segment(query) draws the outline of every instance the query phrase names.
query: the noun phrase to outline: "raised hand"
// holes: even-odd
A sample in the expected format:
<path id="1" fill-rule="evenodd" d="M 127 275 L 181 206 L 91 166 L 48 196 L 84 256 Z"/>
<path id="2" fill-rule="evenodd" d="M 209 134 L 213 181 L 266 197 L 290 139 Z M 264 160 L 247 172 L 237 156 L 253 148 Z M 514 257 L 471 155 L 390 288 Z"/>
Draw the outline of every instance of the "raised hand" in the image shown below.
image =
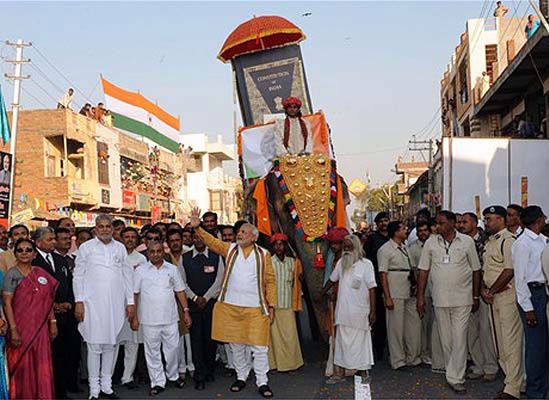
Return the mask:
<path id="1" fill-rule="evenodd" d="M 196 207 L 193 207 L 191 210 L 190 220 L 190 224 L 192 228 L 197 228 L 199 227 L 201 222 L 200 219 L 201 212 L 200 208 Z"/>

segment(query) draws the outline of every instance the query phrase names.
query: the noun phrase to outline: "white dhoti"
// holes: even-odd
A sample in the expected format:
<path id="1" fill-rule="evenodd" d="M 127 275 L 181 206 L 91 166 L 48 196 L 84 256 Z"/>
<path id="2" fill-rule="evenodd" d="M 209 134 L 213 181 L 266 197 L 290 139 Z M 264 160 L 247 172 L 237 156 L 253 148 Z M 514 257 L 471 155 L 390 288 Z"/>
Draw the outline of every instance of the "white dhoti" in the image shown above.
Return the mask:
<path id="1" fill-rule="evenodd" d="M 268 353 L 268 347 L 231 343 L 230 346 L 233 356 L 233 364 L 237 375 L 237 379 L 245 382 L 253 366 L 254 371 L 256 378 L 256 385 L 259 387 L 268 383 L 268 379 L 267 374 L 269 370 Z M 252 353 L 252 361 L 250 364 L 249 353 Z"/>
<path id="2" fill-rule="evenodd" d="M 179 378 L 178 369 L 179 337 L 179 333 L 178 322 L 166 325 L 142 325 L 144 340 L 145 355 L 149 376 L 151 383 L 151 388 L 158 386 L 164 388 L 166 385 L 166 378 L 171 381 L 175 381 Z M 162 362 L 162 350 L 166 364 L 165 371 Z"/>
<path id="3" fill-rule="evenodd" d="M 360 371 L 371 369 L 374 361 L 371 337 L 371 332 L 368 330 L 363 330 L 341 325 L 336 325 L 335 349 L 334 364 L 346 369 L 352 369 Z"/>

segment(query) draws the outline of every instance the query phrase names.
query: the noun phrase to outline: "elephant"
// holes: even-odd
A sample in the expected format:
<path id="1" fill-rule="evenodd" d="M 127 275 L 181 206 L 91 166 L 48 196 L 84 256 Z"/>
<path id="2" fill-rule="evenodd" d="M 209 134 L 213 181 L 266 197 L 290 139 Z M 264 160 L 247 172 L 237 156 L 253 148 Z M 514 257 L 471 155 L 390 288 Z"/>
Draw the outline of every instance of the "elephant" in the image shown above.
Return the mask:
<path id="1" fill-rule="evenodd" d="M 275 174 L 272 171 L 264 178 L 270 219 L 273 233 L 282 232 L 288 236 L 290 245 L 302 263 L 304 272 L 303 279 L 303 290 L 308 312 L 312 339 L 318 341 L 327 342 L 326 318 L 328 311 L 327 304 L 323 301 L 316 300 L 323 286 L 325 269 L 313 268 L 313 260 L 318 250 L 322 253 L 325 261 L 328 250 L 328 241 L 322 238 L 314 242 L 308 242 L 301 239 L 297 233 L 281 189 Z M 256 223 L 256 202 L 253 196 L 257 181 L 245 187 L 244 214 L 250 222 Z M 341 189 L 343 193 L 343 201 L 346 207 L 350 202 L 348 187 L 341 177 Z M 268 244 L 268 238 L 261 235 L 259 244 Z"/>

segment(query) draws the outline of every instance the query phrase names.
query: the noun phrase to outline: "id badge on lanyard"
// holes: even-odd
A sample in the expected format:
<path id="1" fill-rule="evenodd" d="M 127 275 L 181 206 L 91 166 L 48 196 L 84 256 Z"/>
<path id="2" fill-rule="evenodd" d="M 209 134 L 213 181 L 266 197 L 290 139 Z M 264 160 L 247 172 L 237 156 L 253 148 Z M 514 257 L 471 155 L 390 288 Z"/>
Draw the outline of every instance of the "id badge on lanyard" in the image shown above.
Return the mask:
<path id="1" fill-rule="evenodd" d="M 453 241 L 448 243 L 444 238 L 443 240 L 445 251 L 445 253 L 442 258 L 442 262 L 445 266 L 446 265 L 450 264 L 450 256 L 449 252 Z"/>

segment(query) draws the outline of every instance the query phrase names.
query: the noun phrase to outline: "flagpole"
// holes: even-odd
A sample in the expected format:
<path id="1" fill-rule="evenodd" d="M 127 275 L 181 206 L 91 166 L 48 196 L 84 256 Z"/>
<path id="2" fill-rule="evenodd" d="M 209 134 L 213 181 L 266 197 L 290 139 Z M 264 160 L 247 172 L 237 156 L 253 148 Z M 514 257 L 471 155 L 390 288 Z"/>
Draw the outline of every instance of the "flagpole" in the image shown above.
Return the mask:
<path id="1" fill-rule="evenodd" d="M 11 219 L 14 196 L 14 181 L 16 170 L 16 145 L 20 105 L 21 87 L 22 80 L 29 77 L 22 77 L 22 67 L 23 63 L 31 62 L 28 60 L 23 60 L 23 48 L 32 45 L 29 43 L 24 43 L 23 39 L 18 39 L 16 43 L 5 42 L 6 44 L 16 48 L 16 56 L 15 61 L 11 62 L 15 65 L 14 76 L 9 78 L 14 80 L 14 91 L 12 105 L 12 118 L 10 144 L 10 152 L 12 156 L 12 165 L 10 177 L 10 193 L 8 211 L 8 225 L 11 225 Z"/>

